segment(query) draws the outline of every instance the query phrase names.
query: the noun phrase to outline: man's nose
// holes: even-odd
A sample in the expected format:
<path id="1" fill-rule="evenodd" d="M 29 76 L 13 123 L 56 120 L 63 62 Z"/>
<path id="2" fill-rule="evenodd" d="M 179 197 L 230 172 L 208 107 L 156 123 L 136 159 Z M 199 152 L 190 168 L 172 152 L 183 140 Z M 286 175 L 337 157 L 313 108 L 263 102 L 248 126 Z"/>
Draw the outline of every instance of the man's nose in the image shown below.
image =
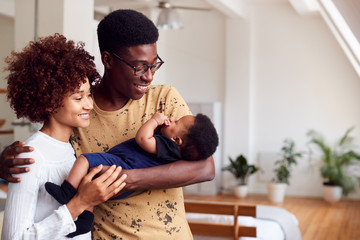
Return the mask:
<path id="1" fill-rule="evenodd" d="M 142 76 L 141 74 L 141 79 L 148 82 L 152 82 L 153 81 L 153 77 L 155 73 L 150 71 L 152 70 L 149 68 L 148 69 Z"/>

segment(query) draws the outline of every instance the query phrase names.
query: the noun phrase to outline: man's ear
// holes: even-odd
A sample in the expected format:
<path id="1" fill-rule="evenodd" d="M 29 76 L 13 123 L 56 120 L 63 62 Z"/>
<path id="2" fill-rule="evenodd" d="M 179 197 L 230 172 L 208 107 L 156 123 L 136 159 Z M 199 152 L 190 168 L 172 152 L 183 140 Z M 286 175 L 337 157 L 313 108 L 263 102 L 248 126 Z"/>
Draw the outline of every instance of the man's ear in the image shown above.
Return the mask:
<path id="1" fill-rule="evenodd" d="M 113 63 L 113 59 L 112 55 L 108 52 L 107 51 L 103 51 L 101 54 L 101 56 L 102 62 L 104 66 L 106 69 L 110 69 Z"/>
<path id="2" fill-rule="evenodd" d="M 171 139 L 178 145 L 176 146 L 181 146 L 183 142 L 182 138 L 181 138 L 177 136 L 178 137 L 172 138 Z"/>

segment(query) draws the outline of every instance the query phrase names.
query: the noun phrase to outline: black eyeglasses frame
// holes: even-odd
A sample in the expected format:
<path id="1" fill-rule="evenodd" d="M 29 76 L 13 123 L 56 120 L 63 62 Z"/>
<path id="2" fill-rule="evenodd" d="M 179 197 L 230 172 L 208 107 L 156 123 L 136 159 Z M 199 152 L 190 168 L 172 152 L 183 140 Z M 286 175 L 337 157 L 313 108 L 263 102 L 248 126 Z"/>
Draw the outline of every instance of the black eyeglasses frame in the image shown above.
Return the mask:
<path id="1" fill-rule="evenodd" d="M 164 63 L 164 62 L 157 54 L 157 59 L 161 60 L 159 61 L 161 62 L 157 62 L 154 64 L 148 65 L 144 64 L 136 67 L 131 64 L 121 57 L 119 56 L 115 53 L 111 52 L 111 54 L 121 61 L 123 62 L 133 69 L 136 76 L 140 76 L 147 72 L 150 69 L 152 73 L 156 72 Z M 139 72 L 137 73 L 138 70 L 144 67 L 145 66 L 147 67 L 143 70 L 145 71 Z M 155 68 L 152 70 L 153 67 L 157 67 Z"/>

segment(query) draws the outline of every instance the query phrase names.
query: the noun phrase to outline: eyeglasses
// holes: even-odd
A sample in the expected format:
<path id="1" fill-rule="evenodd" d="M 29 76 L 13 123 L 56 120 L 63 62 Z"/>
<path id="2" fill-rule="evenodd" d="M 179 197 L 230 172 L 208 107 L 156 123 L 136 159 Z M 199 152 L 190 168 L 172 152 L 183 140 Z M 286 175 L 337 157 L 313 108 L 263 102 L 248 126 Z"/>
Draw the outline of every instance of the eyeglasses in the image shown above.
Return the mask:
<path id="1" fill-rule="evenodd" d="M 153 73 L 157 71 L 162 65 L 164 62 L 158 55 L 157 58 L 161 61 L 154 63 L 156 64 L 149 65 L 145 65 L 147 64 L 141 65 L 136 67 L 126 61 L 122 58 L 116 54 L 114 53 L 110 53 L 120 60 L 129 66 L 134 70 L 134 74 L 137 76 L 141 76 L 142 75 L 150 69 L 151 72 Z"/>

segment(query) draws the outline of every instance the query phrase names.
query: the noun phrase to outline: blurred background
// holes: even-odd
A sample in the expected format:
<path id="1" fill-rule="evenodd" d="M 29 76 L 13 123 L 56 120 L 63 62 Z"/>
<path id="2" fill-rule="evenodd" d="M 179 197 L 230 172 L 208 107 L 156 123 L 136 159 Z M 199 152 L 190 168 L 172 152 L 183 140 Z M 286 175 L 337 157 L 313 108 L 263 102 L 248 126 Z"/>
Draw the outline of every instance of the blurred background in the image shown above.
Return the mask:
<path id="1" fill-rule="evenodd" d="M 207 194 L 230 191 L 236 182 L 231 174 L 220 170 L 228 163 L 228 158 L 244 154 L 250 163 L 258 165 L 263 171 L 250 178 L 249 188 L 250 193 L 266 193 L 266 185 L 273 175 L 272 169 L 285 139 L 290 138 L 295 141 L 297 150 L 307 152 L 309 139 L 305 136 L 308 130 L 313 129 L 323 134 L 330 145 L 340 138 L 350 126 L 354 126 L 355 143 L 360 144 L 360 86 L 359 54 L 360 10 L 359 1 L 323 0 L 173 0 L 169 1 L 141 0 L 0 0 L 0 69 L 5 67 L 3 59 L 13 50 L 21 50 L 29 41 L 58 32 L 73 40 L 84 41 L 89 52 L 95 56 L 99 72 L 103 72 L 96 36 L 96 26 L 103 16 L 116 9 L 127 8 L 139 10 L 159 25 L 160 37 L 158 44 L 158 53 L 165 62 L 164 67 L 156 73 L 154 84 L 169 84 L 177 88 L 194 112 L 204 112 L 213 118 L 221 137 L 221 143 L 215 155 L 217 176 L 214 182 L 188 187 L 185 191 Z M 322 181 L 320 174 L 320 152 L 315 151 L 312 160 L 305 154 L 293 171 L 287 194 L 295 196 L 320 196 Z M 1 149 L 16 140 L 24 140 L 39 127 L 23 119 L 16 119 L 6 99 L 6 71 L 0 73 L 0 118 L 6 121 L 0 129 L 0 145 Z M 347 197 L 360 199 L 359 188 Z"/>

